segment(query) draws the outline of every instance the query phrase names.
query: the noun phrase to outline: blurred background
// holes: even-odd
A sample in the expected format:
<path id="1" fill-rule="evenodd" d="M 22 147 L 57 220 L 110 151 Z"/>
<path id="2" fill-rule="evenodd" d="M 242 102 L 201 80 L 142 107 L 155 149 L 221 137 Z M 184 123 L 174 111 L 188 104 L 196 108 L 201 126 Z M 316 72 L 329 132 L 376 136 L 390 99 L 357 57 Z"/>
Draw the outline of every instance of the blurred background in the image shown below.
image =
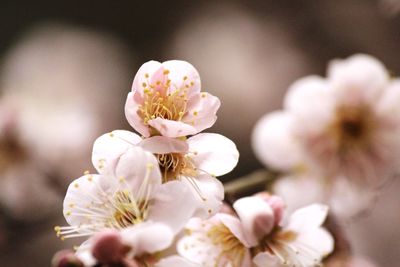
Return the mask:
<path id="1" fill-rule="evenodd" d="M 218 1 L 117 1 L 79 1 L 57 1 L 3 1 L 0 5 L 0 234 L 0 265 L 5 267 L 48 266 L 54 251 L 74 245 L 73 241 L 63 242 L 56 238 L 52 227 L 65 224 L 62 214 L 62 201 L 68 184 L 87 170 L 92 170 L 90 159 L 92 144 L 97 136 L 114 129 L 130 129 L 123 112 L 126 95 L 130 90 L 133 78 L 140 65 L 149 60 L 181 59 L 191 62 L 201 74 L 203 89 L 219 97 L 222 102 L 217 122 L 208 132 L 218 132 L 232 139 L 237 145 L 241 155 L 239 164 L 233 172 L 221 178 L 225 182 L 263 167 L 251 151 L 250 140 L 252 127 L 263 114 L 281 107 L 282 99 L 289 85 L 298 78 L 311 74 L 325 75 L 326 63 L 333 58 L 342 58 L 359 52 L 370 54 L 380 59 L 395 76 L 400 76 L 400 0 L 338 0 L 302 1 L 298 0 Z M 399 267 L 400 233 L 398 227 L 400 220 L 400 181 L 385 189 L 369 215 L 344 226 L 355 252 L 384 267 Z"/>

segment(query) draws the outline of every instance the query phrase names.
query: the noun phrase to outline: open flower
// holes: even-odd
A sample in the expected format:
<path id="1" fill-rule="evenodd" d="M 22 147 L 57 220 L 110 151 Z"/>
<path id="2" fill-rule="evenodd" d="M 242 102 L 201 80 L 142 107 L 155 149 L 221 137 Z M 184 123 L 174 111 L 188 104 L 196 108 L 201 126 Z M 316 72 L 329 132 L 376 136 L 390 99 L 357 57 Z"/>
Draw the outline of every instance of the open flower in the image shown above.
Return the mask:
<path id="1" fill-rule="evenodd" d="M 234 143 L 230 140 L 222 135 L 210 133 L 201 133 L 187 139 L 180 139 L 158 136 L 142 139 L 137 135 L 128 131 L 118 130 L 103 135 L 96 140 L 93 148 L 92 161 L 94 165 L 100 173 L 110 164 L 116 160 L 132 147 L 139 146 L 152 153 L 156 156 L 161 170 L 162 179 L 163 183 L 167 184 L 172 181 L 178 181 L 188 186 L 197 200 L 197 216 L 205 217 L 216 213 L 220 209 L 224 195 L 224 190 L 220 181 L 214 177 L 225 174 L 234 168 L 238 161 L 239 154 Z"/>
<path id="2" fill-rule="evenodd" d="M 252 266 L 252 262 L 258 266 L 299 266 L 320 266 L 322 258 L 333 251 L 333 237 L 321 226 L 327 215 L 327 207 L 319 204 L 314 204 L 298 210 L 291 215 L 287 223 L 283 223 L 281 216 L 283 207 L 280 199 L 274 196 L 262 196 L 247 197 L 237 200 L 233 206 L 239 217 L 220 213 L 205 221 L 198 219 L 193 219 L 188 223 L 185 236 L 178 243 L 178 251 L 182 256 L 205 266 L 230 266 L 235 267 Z"/>
<path id="3" fill-rule="evenodd" d="M 178 243 L 177 249 L 179 254 L 188 259 L 204 267 L 223 267 L 227 266 L 236 267 L 249 267 L 252 265 L 251 260 L 250 247 L 245 237 L 240 220 L 236 217 L 228 214 L 218 213 L 209 219 L 204 221 L 198 218 L 191 219 L 186 227 L 185 235 Z"/>
<path id="4" fill-rule="evenodd" d="M 284 104 L 284 110 L 264 117 L 255 128 L 253 141 L 254 149 L 262 161 L 274 168 L 290 170 L 304 164 L 320 176 L 332 179 L 339 177 L 345 177 L 359 185 L 377 185 L 386 177 L 393 174 L 398 168 L 400 160 L 400 143 L 397 138 L 400 133 L 400 120 L 398 115 L 400 99 L 400 81 L 396 79 L 391 79 L 388 72 L 380 61 L 366 55 L 356 55 L 344 60 L 335 60 L 329 65 L 327 78 L 312 76 L 301 79 L 293 84 L 286 96 Z"/>
<path id="5" fill-rule="evenodd" d="M 192 65 L 184 61 L 172 60 L 161 63 L 156 61 L 150 61 L 142 65 L 135 76 L 132 87 L 132 92 L 128 94 L 125 109 L 126 117 L 131 126 L 142 135 L 146 137 L 157 135 L 161 135 L 169 137 L 176 137 L 192 135 L 212 126 L 216 120 L 216 113 L 221 103 L 218 98 L 208 93 L 200 92 L 201 88 L 200 79 L 198 72 Z"/>
<path id="6" fill-rule="evenodd" d="M 57 235 L 63 239 L 82 236 L 91 236 L 102 231 L 112 229 L 123 232 L 135 231 L 131 229 L 141 229 L 139 225 L 149 222 L 159 223 L 171 229 L 171 233 L 177 233 L 186 223 L 194 212 L 193 196 L 187 187 L 176 181 L 165 184 L 161 184 L 161 175 L 156 157 L 139 147 L 130 147 L 127 152 L 111 164 L 99 175 L 86 174 L 72 182 L 68 188 L 64 202 L 64 215 L 70 226 L 56 227 Z"/>

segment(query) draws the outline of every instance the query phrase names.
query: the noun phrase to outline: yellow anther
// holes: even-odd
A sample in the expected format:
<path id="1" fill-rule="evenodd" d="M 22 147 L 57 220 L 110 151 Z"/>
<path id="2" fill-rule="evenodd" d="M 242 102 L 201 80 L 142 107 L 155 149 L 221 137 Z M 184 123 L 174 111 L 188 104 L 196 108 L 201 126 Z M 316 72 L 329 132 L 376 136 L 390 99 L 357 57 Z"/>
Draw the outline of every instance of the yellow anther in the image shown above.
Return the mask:
<path id="1" fill-rule="evenodd" d="M 147 85 L 144 81 L 142 84 L 143 87 L 146 87 Z"/>
<path id="2" fill-rule="evenodd" d="M 160 85 L 161 83 L 162 82 L 158 80 L 156 83 L 156 85 Z"/>
<path id="3" fill-rule="evenodd" d="M 205 98 L 207 95 L 206 93 L 201 93 L 201 97 Z"/>
<path id="4" fill-rule="evenodd" d="M 71 214 L 71 211 L 67 211 L 65 215 L 68 216 L 72 215 Z"/>
<path id="5" fill-rule="evenodd" d="M 69 204 L 70 209 L 71 208 L 74 208 L 75 204 L 73 203 Z"/>
<path id="6" fill-rule="evenodd" d="M 89 170 L 85 170 L 84 173 L 84 175 L 89 175 L 90 174 Z"/>
<path id="7" fill-rule="evenodd" d="M 196 112 L 195 110 L 193 113 L 194 116 L 197 116 L 198 114 L 197 110 Z"/>
<path id="8" fill-rule="evenodd" d="M 91 182 L 93 180 L 93 176 L 91 175 L 88 176 L 88 181 Z"/>
<path id="9" fill-rule="evenodd" d="M 185 75 L 183 78 L 184 81 L 188 79 L 187 75 L 186 77 Z"/>
<path id="10" fill-rule="evenodd" d="M 171 72 L 167 69 L 165 69 L 163 72 L 164 75 L 167 75 Z"/>
<path id="11" fill-rule="evenodd" d="M 75 183 L 74 186 L 75 188 L 79 188 L 79 184 L 77 183 Z"/>
<path id="12" fill-rule="evenodd" d="M 194 84 L 193 80 L 192 82 L 191 80 L 190 85 L 193 86 Z"/>
<path id="13" fill-rule="evenodd" d="M 114 135 L 111 131 L 109 134 L 110 137 L 114 137 Z"/>
<path id="14" fill-rule="evenodd" d="M 58 232 L 61 230 L 61 227 L 59 226 L 55 226 L 54 229 L 57 233 Z"/>
<path id="15" fill-rule="evenodd" d="M 145 73 L 145 78 L 149 78 L 149 74 L 147 73 Z"/>
<path id="16" fill-rule="evenodd" d="M 125 180 L 126 179 L 122 176 L 120 177 L 119 178 L 119 182 L 124 182 Z"/>

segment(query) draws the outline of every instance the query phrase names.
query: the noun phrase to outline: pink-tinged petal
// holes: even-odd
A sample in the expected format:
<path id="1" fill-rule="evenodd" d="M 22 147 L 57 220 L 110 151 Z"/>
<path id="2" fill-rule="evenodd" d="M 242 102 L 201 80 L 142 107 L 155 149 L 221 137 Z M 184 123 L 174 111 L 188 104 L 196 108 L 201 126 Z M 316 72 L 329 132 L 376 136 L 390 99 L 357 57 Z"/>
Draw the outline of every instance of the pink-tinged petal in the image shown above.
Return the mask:
<path id="1" fill-rule="evenodd" d="M 202 267 L 201 265 L 191 262 L 188 260 L 182 257 L 175 255 L 174 255 L 162 259 L 153 266 L 158 267 Z"/>
<path id="2" fill-rule="evenodd" d="M 216 176 L 224 175 L 232 170 L 237 165 L 239 157 L 239 153 L 234 143 L 229 139 L 219 134 L 209 133 L 200 133 L 188 139 L 187 142 L 189 146 L 189 151 L 194 162 L 197 168 L 210 174 Z"/>
<path id="3" fill-rule="evenodd" d="M 153 187 L 161 184 L 161 175 L 160 171 L 158 167 L 158 162 L 154 155 L 140 147 L 136 146 L 128 149 L 119 159 L 119 160 L 115 166 L 114 171 L 115 180 L 124 183 L 126 182 L 129 186 L 129 188 L 134 196 L 138 197 L 138 193 L 142 187 L 142 185 Z"/>
<path id="4" fill-rule="evenodd" d="M 185 122 L 191 125 L 197 129 L 197 132 L 201 132 L 205 129 L 210 128 L 215 122 L 217 118 L 216 114 L 220 106 L 221 102 L 217 97 L 205 92 L 196 95 L 189 99 L 187 108 L 187 112 L 182 119 Z"/>
<path id="5" fill-rule="evenodd" d="M 284 101 L 284 105 L 285 109 L 289 110 L 294 113 L 299 112 L 304 112 L 308 106 L 313 105 L 319 105 L 320 97 L 329 92 L 328 85 L 325 79 L 321 77 L 317 76 L 308 76 L 298 80 L 291 85 L 285 97 Z"/>
<path id="6" fill-rule="evenodd" d="M 400 124 L 400 119 L 398 115 L 400 112 L 400 79 L 394 79 L 390 84 L 385 91 L 380 99 L 376 103 L 376 111 L 381 120 L 389 123 Z"/>
<path id="7" fill-rule="evenodd" d="M 269 204 L 260 197 L 253 196 L 251 197 L 245 197 L 238 200 L 233 204 L 233 207 L 237 213 L 242 223 L 243 229 L 245 231 L 246 237 L 251 246 L 255 246 L 261 238 L 270 233 L 274 225 L 274 216 L 273 211 Z"/>
<path id="8" fill-rule="evenodd" d="M 162 63 L 163 69 L 169 71 L 168 77 L 171 81 L 171 85 L 169 93 L 173 93 L 176 89 L 187 88 L 187 95 L 189 99 L 191 96 L 199 93 L 201 88 L 200 76 L 196 69 L 189 63 L 185 61 L 177 60 L 171 60 Z"/>
<path id="9" fill-rule="evenodd" d="M 148 124 L 154 128 L 163 136 L 170 137 L 172 138 L 184 136 L 196 134 L 198 131 L 192 126 L 183 122 L 179 121 L 175 121 L 164 119 L 163 119 L 159 117 L 148 121 Z"/>
<path id="10" fill-rule="evenodd" d="M 93 244 L 93 240 L 92 238 L 88 240 L 87 240 L 81 244 L 75 253 L 78 258 L 83 262 L 85 266 L 94 266 L 97 262 L 97 261 L 93 256 L 91 252 Z"/>
<path id="11" fill-rule="evenodd" d="M 141 104 L 140 95 L 136 92 L 130 92 L 128 94 L 125 106 L 125 115 L 128 122 L 135 130 L 145 137 L 149 137 L 150 136 L 150 132 L 148 127 L 143 123 L 143 119 L 139 116 L 139 108 Z"/>
<path id="12" fill-rule="evenodd" d="M 356 103 L 360 101 L 365 102 L 373 103 L 380 95 L 389 82 L 389 74 L 382 63 L 375 58 L 367 55 L 359 54 L 344 60 L 332 60 L 328 67 L 328 78 L 335 90 L 336 95 L 342 100 L 349 103 Z"/>
<path id="13" fill-rule="evenodd" d="M 264 266 L 273 267 L 281 267 L 285 266 L 280 262 L 279 258 L 267 252 L 261 252 L 257 254 L 253 259 L 254 264 L 259 267 L 266 267 Z"/>
<path id="14" fill-rule="evenodd" d="M 133 250 L 135 255 L 139 256 L 145 253 L 149 253 L 151 254 L 168 248 L 172 243 L 174 238 L 174 234 L 170 228 L 166 225 L 162 223 L 152 222 L 145 222 L 127 228 L 121 231 L 121 237 L 124 243 L 130 246 Z"/>
<path id="15" fill-rule="evenodd" d="M 160 62 L 154 61 L 148 61 L 141 66 L 135 76 L 132 87 L 132 92 L 136 91 L 142 94 L 144 89 L 143 84 L 145 83 L 147 86 L 150 81 L 150 77 L 152 77 L 154 73 L 155 73 L 162 67 Z"/>
<path id="16" fill-rule="evenodd" d="M 189 189 L 192 193 L 195 199 L 195 203 L 197 210 L 193 216 L 204 218 L 207 218 L 216 213 L 221 209 L 223 203 L 222 202 L 224 198 L 224 188 L 221 182 L 217 179 L 213 177 L 205 174 L 199 176 L 194 179 L 189 177 L 182 177 L 181 181 L 186 184 Z"/>
<path id="17" fill-rule="evenodd" d="M 148 219 L 153 221 L 162 222 L 168 225 L 175 233 L 179 232 L 193 215 L 195 211 L 195 199 L 191 191 L 185 184 L 178 181 L 172 181 L 159 186 L 154 195 L 152 201 L 151 208 L 149 212 Z"/>
<path id="18" fill-rule="evenodd" d="M 73 226 L 77 226 L 77 232 L 83 233 L 87 232 L 83 227 L 82 230 L 79 226 L 87 223 L 87 216 L 82 215 L 89 207 L 96 208 L 97 204 L 99 208 L 103 208 L 99 202 L 99 196 L 104 192 L 108 193 L 113 192 L 116 186 L 113 182 L 113 179 L 109 179 L 100 175 L 87 174 L 73 181 L 68 187 L 63 204 L 63 211 L 65 218 L 69 225 Z M 90 218 L 92 223 L 97 223 L 100 225 L 104 225 L 104 220 L 95 216 Z M 102 215 L 108 214 L 113 211 L 103 210 Z M 107 202 L 104 198 L 102 201 L 105 203 Z"/>
<path id="19" fill-rule="evenodd" d="M 245 232 L 242 223 L 238 218 L 228 214 L 219 213 L 215 215 L 231 232 L 245 247 L 251 247 L 255 244 L 252 244 L 248 238 L 248 236 Z"/>
<path id="20" fill-rule="evenodd" d="M 123 130 L 115 130 L 111 132 L 104 134 L 95 140 L 92 153 L 92 161 L 93 165 L 99 173 L 102 173 L 105 168 L 111 163 L 116 161 L 119 157 L 131 147 L 139 143 L 142 139 L 135 133 Z"/>
<path id="21" fill-rule="evenodd" d="M 184 141 L 178 139 L 161 136 L 153 136 L 155 137 L 150 137 L 142 140 L 139 145 L 147 151 L 156 154 L 181 153 L 186 153 L 188 150 L 188 144 Z"/>
<path id="22" fill-rule="evenodd" d="M 329 210 L 328 206 L 320 204 L 314 204 L 307 206 L 297 210 L 290 216 L 288 224 L 286 228 L 289 229 L 294 230 L 297 232 L 301 232 L 306 230 L 320 227 L 324 222 L 328 214 L 328 210 Z"/>
<path id="23" fill-rule="evenodd" d="M 303 159 L 304 157 L 299 142 L 296 140 L 291 131 L 291 127 L 293 118 L 288 112 L 273 112 L 261 118 L 256 125 L 253 131 L 252 138 L 252 147 L 257 157 L 261 162 L 270 167 L 276 169 L 286 171 L 292 170 L 303 163 Z"/>

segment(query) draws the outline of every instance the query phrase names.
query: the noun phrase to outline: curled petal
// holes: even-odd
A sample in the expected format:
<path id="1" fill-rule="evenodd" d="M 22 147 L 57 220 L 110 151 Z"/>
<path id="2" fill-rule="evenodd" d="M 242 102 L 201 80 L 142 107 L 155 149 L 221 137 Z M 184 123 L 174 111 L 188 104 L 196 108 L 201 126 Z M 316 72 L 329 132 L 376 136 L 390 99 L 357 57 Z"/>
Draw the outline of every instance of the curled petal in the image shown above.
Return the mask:
<path id="1" fill-rule="evenodd" d="M 176 121 L 165 119 L 163 119 L 159 117 L 156 118 L 148 121 L 148 124 L 158 131 L 161 135 L 172 138 L 190 135 L 196 134 L 198 132 L 197 129 L 190 125 L 180 121 Z"/>
<path id="2" fill-rule="evenodd" d="M 155 154 L 182 153 L 186 153 L 188 149 L 188 144 L 184 141 L 178 139 L 161 136 L 155 136 L 148 138 L 144 139 L 140 142 L 139 146 L 143 147 L 145 150 L 151 152 Z"/>
<path id="3" fill-rule="evenodd" d="M 102 173 L 105 168 L 111 163 L 116 161 L 119 157 L 131 147 L 139 143 L 142 139 L 136 134 L 128 131 L 122 130 L 115 130 L 111 132 L 104 134 L 95 140 L 92 155 L 92 161 L 93 165 L 99 173 Z"/>
<path id="4" fill-rule="evenodd" d="M 127 93 L 128 94 L 125 106 L 125 115 L 128 122 L 132 127 L 142 135 L 145 137 L 149 137 L 150 135 L 150 131 L 148 127 L 143 123 L 143 119 L 139 116 L 139 110 L 140 106 L 143 101 L 143 100 L 139 94 L 140 93 L 134 92 Z"/>
<path id="5" fill-rule="evenodd" d="M 265 235 L 269 234 L 272 229 L 274 225 L 274 214 L 272 208 L 268 204 L 268 203 L 259 197 L 253 196 L 251 197 L 245 197 L 238 200 L 233 204 L 233 206 L 239 217 L 246 235 L 247 239 L 252 246 L 256 245 L 260 239 L 262 239 Z"/>
<path id="6" fill-rule="evenodd" d="M 211 127 L 215 122 L 217 118 L 216 114 L 221 104 L 219 98 L 208 93 L 203 92 L 194 96 L 189 100 L 187 109 L 188 111 L 182 120 L 196 128 L 197 132 L 199 132 L 203 130 Z"/>
<path id="7" fill-rule="evenodd" d="M 217 176 L 223 175 L 229 172 L 237 165 L 239 157 L 239 153 L 234 143 L 229 139 L 221 135 L 212 133 L 200 133 L 188 139 L 187 141 L 189 145 L 189 151 L 194 162 L 198 169 L 202 170 L 212 175 Z"/>

